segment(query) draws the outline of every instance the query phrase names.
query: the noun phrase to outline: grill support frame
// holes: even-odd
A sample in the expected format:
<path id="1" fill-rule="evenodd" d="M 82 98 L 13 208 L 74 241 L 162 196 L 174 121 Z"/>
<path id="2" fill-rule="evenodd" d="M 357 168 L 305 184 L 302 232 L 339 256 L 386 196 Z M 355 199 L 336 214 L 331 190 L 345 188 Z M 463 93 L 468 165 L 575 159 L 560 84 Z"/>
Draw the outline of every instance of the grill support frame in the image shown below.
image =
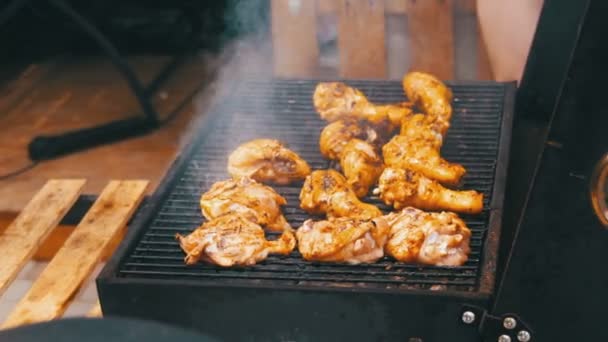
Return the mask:
<path id="1" fill-rule="evenodd" d="M 206 331 L 215 326 L 221 326 L 222 319 L 208 326 L 209 318 L 217 316 L 213 309 L 203 313 L 205 307 L 230 305 L 230 300 L 237 306 L 243 304 L 239 299 L 263 296 L 279 301 L 293 301 L 314 307 L 334 309 L 337 304 L 321 298 L 339 297 L 342 303 L 356 300 L 363 296 L 376 305 L 380 313 L 387 313 L 411 322 L 415 328 L 409 329 L 396 319 L 392 320 L 380 329 L 374 330 L 373 338 L 405 339 L 418 336 L 427 341 L 441 340 L 439 336 L 449 336 L 472 340 L 469 329 L 463 329 L 460 319 L 462 305 L 488 306 L 494 290 L 500 233 L 500 229 L 488 230 L 484 247 L 477 291 L 431 290 L 415 290 L 395 288 L 389 290 L 341 287 L 326 288 L 299 286 L 297 290 L 290 286 L 275 285 L 271 287 L 233 284 L 229 281 L 152 279 L 124 278 L 117 276 L 120 265 L 134 248 L 161 207 L 164 199 L 177 182 L 181 172 L 205 135 L 212 129 L 216 120 L 220 120 L 222 104 L 214 109 L 216 115 L 206 115 L 199 125 L 199 134 L 177 157 L 156 191 L 137 213 L 122 243 L 96 279 L 102 308 L 105 315 L 133 316 L 171 322 L 179 325 Z M 489 227 L 495 225 L 499 227 L 501 223 L 513 114 L 515 83 L 503 83 L 505 87 L 495 179 L 493 186 Z M 288 314 L 307 320 L 307 312 L 295 307 L 287 308 L 282 305 L 268 307 L 268 317 L 253 316 L 263 321 Z M 368 310 L 368 317 L 350 321 L 350 332 L 356 337 L 366 336 L 367 330 L 365 320 L 374 317 Z M 320 341 L 329 332 L 317 330 L 303 331 L 292 325 L 287 335 L 298 332 L 307 336 L 315 336 L 311 340 Z M 258 336 L 263 340 L 279 332 L 278 326 L 271 324 L 266 328 L 261 329 L 251 336 Z M 203 291 L 208 299 L 206 306 L 195 305 L 191 298 L 199 298 Z M 435 319 L 442 324 L 442 332 L 438 335 L 432 332 L 435 323 L 428 318 L 441 317 Z M 230 293 L 241 294 L 234 300 L 221 295 L 229 287 Z M 495 82 L 458 82 L 457 85 L 478 84 L 498 84 Z M 339 329 L 334 329 L 335 338 L 341 339 L 348 335 L 340 335 Z M 427 312 L 429 307 L 436 308 L 434 313 Z M 427 314 L 422 314 L 411 308 L 418 308 Z M 226 333 L 243 334 L 237 330 Z M 338 315 L 340 310 L 330 310 Z M 185 315 L 176 314 L 185 311 Z M 338 319 L 343 316 L 333 316 Z"/>

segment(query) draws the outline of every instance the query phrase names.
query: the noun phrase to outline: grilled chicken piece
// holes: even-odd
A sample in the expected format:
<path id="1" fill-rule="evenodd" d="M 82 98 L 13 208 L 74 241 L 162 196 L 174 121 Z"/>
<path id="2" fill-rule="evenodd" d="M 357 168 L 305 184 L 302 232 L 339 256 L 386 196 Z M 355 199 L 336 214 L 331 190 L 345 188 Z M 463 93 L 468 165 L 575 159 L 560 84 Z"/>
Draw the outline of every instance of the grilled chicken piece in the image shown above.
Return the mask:
<path id="1" fill-rule="evenodd" d="M 399 209 L 409 206 L 413 206 L 425 210 L 446 210 L 463 213 L 476 214 L 481 212 L 483 208 L 483 194 L 473 190 L 459 191 L 448 189 L 437 182 L 426 177 L 412 170 L 393 168 L 386 168 L 380 177 L 378 187 L 374 192 L 388 205 L 392 205 L 395 209 Z"/>
<path id="2" fill-rule="evenodd" d="M 439 148 L 431 144 L 424 140 L 416 140 L 404 135 L 395 135 L 382 149 L 384 162 L 387 166 L 414 170 L 430 178 L 445 184 L 449 184 L 454 185 L 459 184 L 466 171 L 462 165 L 448 162 L 440 156 Z"/>
<path id="3" fill-rule="evenodd" d="M 319 144 L 321 153 L 328 159 L 337 160 L 339 159 L 345 146 L 351 139 L 355 138 L 363 140 L 375 146 L 382 147 L 388 140 L 385 132 L 362 120 L 346 119 L 342 119 L 333 122 L 324 127 L 320 135 Z"/>
<path id="4" fill-rule="evenodd" d="M 368 194 L 370 187 L 376 183 L 383 169 L 384 165 L 381 158 L 378 154 L 373 146 L 366 142 L 358 139 L 352 139 L 346 145 L 343 150 L 340 160 L 341 167 L 347 182 L 359 198 L 363 197 Z"/>
<path id="5" fill-rule="evenodd" d="M 186 255 L 185 264 L 194 264 L 201 260 L 221 266 L 228 267 L 239 265 L 252 265 L 263 260 L 270 254 L 278 254 L 287 255 L 295 248 L 296 242 L 295 236 L 291 230 L 285 230 L 277 241 L 266 241 L 263 228 L 239 213 L 230 213 L 214 219 L 205 223 L 187 236 L 175 235 Z"/>
<path id="6" fill-rule="evenodd" d="M 448 212 L 430 213 L 411 207 L 407 207 L 400 212 L 388 214 L 384 217 L 390 226 L 390 235 L 385 247 L 386 253 L 399 261 L 406 262 L 415 262 L 432 265 L 443 266 L 461 266 L 467 261 L 470 250 L 469 244 L 471 232 L 463 220 L 454 213 Z"/>
<path id="7" fill-rule="evenodd" d="M 423 142 L 429 146 L 439 150 L 443 143 L 443 138 L 447 131 L 448 127 L 440 120 L 436 120 L 431 116 L 423 114 L 415 114 L 402 121 L 401 127 L 399 135 L 406 137 L 410 140 L 419 142 Z"/>
<path id="8" fill-rule="evenodd" d="M 330 122 L 346 118 L 352 118 L 361 120 L 365 120 L 376 125 L 386 125 L 389 131 L 400 125 L 401 120 L 412 113 L 410 103 L 404 103 L 384 105 L 377 105 L 370 102 L 362 92 L 341 82 L 321 82 L 317 86 L 313 95 L 313 101 L 316 109 L 322 118 Z"/>
<path id="9" fill-rule="evenodd" d="M 423 112 L 440 120 L 448 124 L 452 115 L 452 108 L 451 103 L 453 94 L 450 89 L 442 82 L 434 76 L 427 73 L 419 72 L 409 72 L 403 78 L 402 83 L 405 93 L 410 101 L 412 101 L 416 106 L 420 107 Z"/>
<path id="10" fill-rule="evenodd" d="M 313 214 L 327 214 L 328 218 L 335 217 L 347 217 L 364 220 L 370 220 L 383 214 L 376 206 L 360 201 L 348 184 L 343 175 L 336 171 L 330 169 L 328 170 L 315 170 L 306 178 L 299 197 L 301 208 L 307 212 Z"/>
<path id="11" fill-rule="evenodd" d="M 299 250 L 305 260 L 329 262 L 343 262 L 351 264 L 370 263 L 377 261 L 384 256 L 384 248 L 389 232 L 389 226 L 383 218 L 377 218 L 370 221 L 364 221 L 343 217 L 320 221 L 306 220 L 296 232 Z"/>
<path id="12" fill-rule="evenodd" d="M 238 213 L 255 223 L 274 231 L 290 230 L 290 226 L 281 212 L 281 207 L 287 203 L 285 199 L 271 188 L 252 179 L 247 177 L 236 180 L 232 179 L 214 183 L 210 189 L 200 197 L 200 204 L 204 217 L 210 220 L 228 213 Z"/>
<path id="13" fill-rule="evenodd" d="M 263 182 L 272 182 L 285 185 L 295 181 L 304 179 L 311 172 L 310 165 L 294 152 L 287 148 L 278 140 L 268 139 L 257 139 L 245 143 L 241 145 L 230 154 L 228 161 L 228 171 L 231 176 L 236 179 L 243 177 L 249 177 L 255 180 Z"/>

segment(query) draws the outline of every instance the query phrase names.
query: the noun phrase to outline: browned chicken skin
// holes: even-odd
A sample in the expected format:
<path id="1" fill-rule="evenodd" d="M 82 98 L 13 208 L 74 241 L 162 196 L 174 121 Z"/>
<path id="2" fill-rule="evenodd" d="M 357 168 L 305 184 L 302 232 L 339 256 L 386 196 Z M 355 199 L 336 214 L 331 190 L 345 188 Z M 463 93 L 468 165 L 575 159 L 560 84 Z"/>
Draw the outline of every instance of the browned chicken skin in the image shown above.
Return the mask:
<path id="1" fill-rule="evenodd" d="M 377 218 L 370 221 L 364 221 L 343 217 L 320 221 L 306 220 L 296 232 L 299 250 L 304 259 L 312 261 L 339 262 L 354 264 L 375 262 L 384 256 L 384 247 L 389 231 L 389 226 L 383 218 Z"/>
<path id="2" fill-rule="evenodd" d="M 261 182 L 271 182 L 279 184 L 288 184 L 295 181 L 304 179 L 311 172 L 310 165 L 294 152 L 285 147 L 282 143 L 277 140 L 271 139 L 257 139 L 245 143 L 241 145 L 230 154 L 228 161 L 228 172 L 234 178 L 249 177 Z"/>
<path id="3" fill-rule="evenodd" d="M 383 169 L 384 164 L 373 145 L 358 139 L 351 139 L 344 147 L 340 160 L 341 167 L 347 182 L 359 198 L 363 197 L 368 194 L 370 187 L 376 183 Z"/>
<path id="4" fill-rule="evenodd" d="M 389 131 L 400 125 L 402 119 L 412 113 L 409 103 L 405 103 L 385 105 L 377 105 L 370 102 L 362 92 L 341 82 L 321 82 L 317 86 L 313 95 L 313 101 L 317 111 L 323 119 L 332 122 L 340 119 L 349 118 L 364 120 L 377 125 L 386 125 Z"/>
<path id="5" fill-rule="evenodd" d="M 272 189 L 272 188 L 247 177 L 236 180 L 232 179 L 214 183 L 210 189 L 200 197 L 200 204 L 204 217 L 210 220 L 228 213 L 238 213 L 255 223 L 274 231 L 292 229 L 281 212 L 281 206 L 286 205 L 286 200 Z"/>
<path id="6" fill-rule="evenodd" d="M 324 127 L 320 135 L 319 144 L 322 155 L 329 159 L 335 160 L 339 159 L 345 146 L 351 139 L 355 138 L 363 140 L 375 146 L 382 146 L 387 142 L 386 133 L 361 120 L 346 119 L 342 119 L 333 122 Z"/>
<path id="7" fill-rule="evenodd" d="M 446 85 L 434 76 L 427 73 L 419 72 L 409 72 L 403 78 L 402 83 L 405 93 L 409 99 L 425 113 L 446 123 L 450 121 L 452 114 L 452 108 L 451 104 L 452 98 L 452 92 Z"/>
<path id="8" fill-rule="evenodd" d="M 441 212 L 435 213 L 427 212 L 411 207 L 406 207 L 401 212 L 391 213 L 384 217 L 390 226 L 390 235 L 385 247 L 386 253 L 399 261 L 406 262 L 415 262 L 432 265 L 443 266 L 461 266 L 467 261 L 470 250 L 470 240 L 471 232 L 463 220 L 454 213 L 448 212 Z"/>
<path id="9" fill-rule="evenodd" d="M 383 214 L 376 206 L 360 201 L 348 184 L 343 175 L 336 171 L 330 169 L 328 170 L 315 170 L 307 177 L 300 193 L 300 207 L 311 214 L 327 214 L 328 217 L 347 217 L 365 220 L 370 220 Z"/>
<path id="10" fill-rule="evenodd" d="M 410 169 L 418 172 L 430 178 L 445 184 L 450 184 L 454 185 L 459 184 L 466 171 L 462 165 L 448 162 L 440 156 L 439 150 L 440 149 L 424 140 L 416 140 L 407 136 L 397 135 L 390 140 L 382 149 L 384 163 L 388 166 L 397 168 Z"/>
<path id="11" fill-rule="evenodd" d="M 443 143 L 443 138 L 446 133 L 448 127 L 440 121 L 435 120 L 430 116 L 423 114 L 416 114 L 411 116 L 406 120 L 402 121 L 401 127 L 399 135 L 409 138 L 407 140 L 422 142 L 430 146 L 439 150 Z"/>
<path id="12" fill-rule="evenodd" d="M 400 209 L 408 206 L 412 206 L 425 210 L 448 210 L 456 212 L 473 214 L 480 213 L 483 208 L 483 194 L 477 192 L 473 190 L 459 191 L 448 189 L 437 182 L 426 177 L 419 173 L 412 170 L 387 167 L 383 172 L 379 179 L 378 188 L 374 190 L 385 203 L 392 206 L 396 209 Z"/>
<path id="13" fill-rule="evenodd" d="M 295 248 L 296 242 L 295 236 L 291 230 L 285 230 L 278 240 L 272 241 L 266 240 L 263 229 L 257 224 L 240 214 L 236 213 L 231 213 L 216 218 L 205 223 L 187 236 L 175 235 L 186 255 L 185 260 L 186 264 L 194 264 L 201 260 L 224 267 L 229 267 L 237 265 L 252 265 L 263 260 L 270 254 L 278 254 L 287 255 Z"/>

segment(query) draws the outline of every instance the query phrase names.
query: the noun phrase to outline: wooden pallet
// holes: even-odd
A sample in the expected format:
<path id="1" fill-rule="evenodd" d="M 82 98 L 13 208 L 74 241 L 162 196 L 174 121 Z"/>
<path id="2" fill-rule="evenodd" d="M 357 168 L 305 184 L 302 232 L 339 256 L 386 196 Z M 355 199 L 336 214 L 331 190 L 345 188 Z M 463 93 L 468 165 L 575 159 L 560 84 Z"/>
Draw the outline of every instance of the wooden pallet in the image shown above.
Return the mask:
<path id="1" fill-rule="evenodd" d="M 92 206 L 50 261 L 48 265 L 2 324 L 0 329 L 60 318 L 84 281 L 89 277 L 100 260 L 109 247 L 113 247 L 112 241 L 121 236 L 127 223 L 141 202 L 149 182 L 144 180 L 113 180 L 108 183 Z M 49 180 L 31 200 L 12 223 L 0 235 L 0 250 L 3 254 L 0 266 L 0 297 L 22 269 L 33 256 L 77 200 L 86 181 L 81 179 L 69 180 Z M 99 303 L 89 311 L 89 316 L 102 316 Z"/>
<path id="2" fill-rule="evenodd" d="M 273 55 L 274 59 L 274 70 L 277 75 L 288 77 L 314 77 L 319 69 L 319 48 L 317 40 L 317 20 L 323 16 L 334 16 L 337 20 L 337 42 L 339 54 L 339 75 L 345 78 L 387 78 L 387 44 L 385 28 L 388 15 L 402 19 L 404 31 L 409 32 L 410 45 L 406 52 L 411 62 L 410 68 L 430 72 L 443 79 L 453 79 L 455 71 L 455 51 L 456 37 L 454 33 L 454 25 L 458 13 L 476 15 L 475 0 L 309 0 L 272 0 L 271 5 Z M 478 26 L 477 29 L 477 79 L 492 79 L 485 46 Z"/>

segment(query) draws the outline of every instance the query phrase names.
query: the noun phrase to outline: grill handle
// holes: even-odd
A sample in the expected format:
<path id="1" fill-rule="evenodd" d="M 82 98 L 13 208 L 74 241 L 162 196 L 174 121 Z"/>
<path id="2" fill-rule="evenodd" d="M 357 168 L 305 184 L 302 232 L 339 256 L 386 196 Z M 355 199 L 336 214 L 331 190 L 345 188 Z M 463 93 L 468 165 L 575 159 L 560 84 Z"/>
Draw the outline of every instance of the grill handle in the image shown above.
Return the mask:
<path id="1" fill-rule="evenodd" d="M 115 121 L 99 126 L 72 131 L 58 135 L 48 136 L 38 136 L 33 139 L 28 146 L 28 151 L 30 159 L 34 161 L 38 161 L 52 159 L 65 154 L 130 137 L 140 136 L 149 132 L 155 129 L 159 126 L 156 122 L 143 118 L 132 118 L 128 119 Z"/>

